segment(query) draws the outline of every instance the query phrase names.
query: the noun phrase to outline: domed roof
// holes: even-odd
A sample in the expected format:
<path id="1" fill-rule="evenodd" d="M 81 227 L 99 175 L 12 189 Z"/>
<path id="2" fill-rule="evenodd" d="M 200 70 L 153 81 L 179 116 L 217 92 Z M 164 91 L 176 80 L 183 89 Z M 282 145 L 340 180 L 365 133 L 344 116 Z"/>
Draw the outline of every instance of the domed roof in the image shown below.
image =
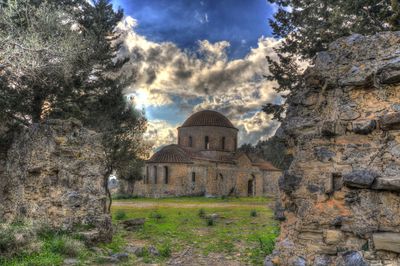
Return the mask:
<path id="1" fill-rule="evenodd" d="M 192 163 L 191 158 L 189 154 L 182 148 L 176 144 L 172 144 L 164 147 L 153 155 L 147 162 L 152 163 Z"/>
<path id="2" fill-rule="evenodd" d="M 230 121 L 225 116 L 218 112 L 210 110 L 202 110 L 204 111 L 200 111 L 193 114 L 185 121 L 181 127 L 203 126 L 216 126 L 223 127 L 232 128 L 236 129 Z"/>

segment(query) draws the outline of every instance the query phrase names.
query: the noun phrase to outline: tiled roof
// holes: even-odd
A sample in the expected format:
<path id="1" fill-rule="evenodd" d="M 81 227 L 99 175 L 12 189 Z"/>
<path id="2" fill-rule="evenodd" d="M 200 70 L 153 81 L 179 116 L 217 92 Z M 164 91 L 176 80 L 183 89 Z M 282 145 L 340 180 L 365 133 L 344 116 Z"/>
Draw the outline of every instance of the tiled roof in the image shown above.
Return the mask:
<path id="1" fill-rule="evenodd" d="M 272 163 L 268 162 L 269 161 L 265 161 L 263 162 L 253 163 L 252 165 L 257 167 L 262 170 L 271 171 L 281 171 L 281 170 L 273 166 Z"/>
<path id="2" fill-rule="evenodd" d="M 192 163 L 191 156 L 184 149 L 179 146 L 175 144 L 173 144 L 164 147 L 153 155 L 147 162 L 150 163 Z"/>
<path id="3" fill-rule="evenodd" d="M 205 111 L 200 111 L 192 115 L 185 121 L 181 127 L 202 126 L 215 126 L 231 128 L 235 128 L 231 122 L 225 116 L 218 112 L 210 110 L 203 110 Z"/>

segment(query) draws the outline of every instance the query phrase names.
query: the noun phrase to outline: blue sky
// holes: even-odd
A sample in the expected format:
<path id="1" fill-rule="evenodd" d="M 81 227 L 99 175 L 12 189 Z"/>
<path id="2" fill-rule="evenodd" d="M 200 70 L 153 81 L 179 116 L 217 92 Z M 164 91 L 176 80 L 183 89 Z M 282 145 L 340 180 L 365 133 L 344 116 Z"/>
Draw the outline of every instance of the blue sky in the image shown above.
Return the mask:
<path id="1" fill-rule="evenodd" d="M 139 24 L 137 32 L 156 42 L 161 42 L 170 41 L 176 44 L 181 48 L 193 50 L 196 46 L 198 40 L 208 40 L 211 42 L 216 42 L 225 40 L 231 42 L 231 47 L 228 52 L 230 58 L 237 58 L 242 57 L 249 51 L 250 47 L 257 45 L 257 41 L 260 36 L 271 36 L 268 20 L 272 15 L 273 9 L 265 0 L 114 0 L 113 4 L 124 9 L 125 14 L 133 17 L 138 20 Z"/>
<path id="2" fill-rule="evenodd" d="M 274 8 L 265 0 L 114 0 L 113 5 L 124 9 L 126 18 L 120 28 L 124 33 L 125 49 L 120 55 L 132 58 L 127 71 L 136 75 L 136 80 L 126 92 L 135 96 L 138 106 L 144 109 L 149 122 L 148 138 L 159 140 L 154 143 L 155 147 L 176 142 L 176 128 L 193 112 L 204 109 L 213 109 L 226 115 L 240 130 L 240 144 L 249 142 L 254 143 L 273 134 L 278 125 L 260 111 L 262 104 L 269 102 L 280 102 L 281 98 L 272 89 L 274 84 L 265 80 L 264 75 L 268 73 L 268 67 L 264 56 L 273 54 L 272 48 L 277 45 L 277 40 L 271 38 L 271 32 L 267 20 L 272 16 Z"/>

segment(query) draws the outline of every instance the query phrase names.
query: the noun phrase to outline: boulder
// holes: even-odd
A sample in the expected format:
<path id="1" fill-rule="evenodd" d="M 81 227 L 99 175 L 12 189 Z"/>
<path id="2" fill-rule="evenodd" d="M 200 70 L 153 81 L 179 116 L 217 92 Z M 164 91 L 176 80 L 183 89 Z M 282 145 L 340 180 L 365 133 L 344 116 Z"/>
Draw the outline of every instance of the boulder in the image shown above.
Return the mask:
<path id="1" fill-rule="evenodd" d="M 374 233 L 372 239 L 373 237 L 373 242 L 376 249 L 378 250 L 382 250 L 391 251 L 396 253 L 400 253 L 400 233 L 388 232 L 383 232 L 381 233 Z"/>
<path id="2" fill-rule="evenodd" d="M 365 261 L 360 253 L 356 251 L 349 251 L 342 254 L 343 264 L 343 266 L 368 266 L 368 263 Z"/>
<path id="3" fill-rule="evenodd" d="M 343 181 L 346 186 L 357 188 L 370 188 L 374 181 L 379 175 L 376 173 L 372 171 L 368 170 L 357 170 L 344 175 L 343 176 Z"/>

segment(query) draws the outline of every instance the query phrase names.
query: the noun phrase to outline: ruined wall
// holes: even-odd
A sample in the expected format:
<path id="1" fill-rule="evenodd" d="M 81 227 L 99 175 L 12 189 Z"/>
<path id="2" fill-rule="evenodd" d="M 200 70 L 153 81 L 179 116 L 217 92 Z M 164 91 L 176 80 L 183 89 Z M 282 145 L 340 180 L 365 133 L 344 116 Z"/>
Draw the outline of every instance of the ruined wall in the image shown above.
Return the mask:
<path id="1" fill-rule="evenodd" d="M 2 201 L 0 208 L 0 217 L 2 221 L 11 222 L 17 219 L 28 219 L 36 221 L 42 221 L 54 227 L 70 230 L 80 225 L 85 225 L 89 227 L 94 227 L 92 237 L 99 241 L 110 240 L 112 231 L 110 217 L 106 209 L 107 196 L 104 184 L 105 164 L 105 157 L 101 143 L 100 135 L 96 133 L 83 128 L 79 121 L 73 120 L 64 121 L 52 120 L 44 124 L 35 124 L 15 138 L 14 142 L 7 155 L 6 168 L 1 178 L 0 197 Z"/>
<path id="2" fill-rule="evenodd" d="M 368 37 L 356 35 L 340 39 L 330 45 L 329 50 L 318 55 L 314 67 L 306 71 L 306 85 L 290 99 L 287 117 L 278 133 L 286 139 L 294 155 L 294 160 L 289 169 L 280 180 L 282 207 L 278 216 L 285 220 L 282 224 L 281 232 L 275 253 L 266 260 L 265 265 L 338 265 L 400 265 L 400 52 L 400 32 L 387 32 Z"/>

